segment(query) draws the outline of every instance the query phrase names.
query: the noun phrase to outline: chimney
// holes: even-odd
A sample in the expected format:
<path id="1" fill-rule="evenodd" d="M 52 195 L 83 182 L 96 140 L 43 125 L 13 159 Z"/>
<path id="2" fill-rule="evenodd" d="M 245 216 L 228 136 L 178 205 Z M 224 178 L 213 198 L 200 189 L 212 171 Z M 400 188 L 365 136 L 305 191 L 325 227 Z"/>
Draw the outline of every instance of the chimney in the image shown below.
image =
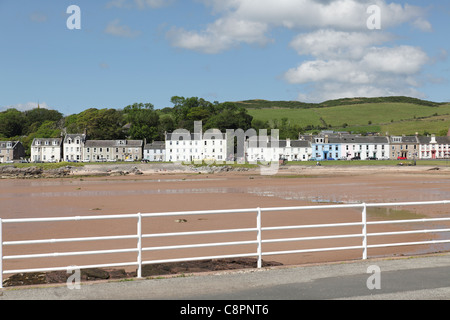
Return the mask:
<path id="1" fill-rule="evenodd" d="M 291 147 L 291 143 L 290 138 L 287 138 L 286 141 L 286 147 L 289 147 L 287 148 Z"/>
<path id="2" fill-rule="evenodd" d="M 431 134 L 431 139 L 430 143 L 436 144 L 437 143 L 436 138 L 437 137 L 433 134 L 432 136 Z"/>
<path id="3" fill-rule="evenodd" d="M 325 142 L 323 143 L 327 144 L 329 140 L 329 139 L 328 135 L 325 135 Z"/>

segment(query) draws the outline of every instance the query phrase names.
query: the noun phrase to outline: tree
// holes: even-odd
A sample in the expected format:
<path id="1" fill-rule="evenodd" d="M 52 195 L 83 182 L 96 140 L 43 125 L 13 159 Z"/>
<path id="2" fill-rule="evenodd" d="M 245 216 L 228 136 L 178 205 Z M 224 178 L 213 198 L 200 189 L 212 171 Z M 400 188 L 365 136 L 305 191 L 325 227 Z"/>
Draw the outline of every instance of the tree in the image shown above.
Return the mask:
<path id="1" fill-rule="evenodd" d="M 67 133 L 83 133 L 86 129 L 89 139 L 99 140 L 122 139 L 126 137 L 124 130 L 125 120 L 122 111 L 114 109 L 102 109 L 90 108 L 76 115 L 67 117 L 65 120 L 65 126 L 67 130 Z"/>
<path id="2" fill-rule="evenodd" d="M 25 111 L 24 113 L 26 130 L 25 130 L 24 134 L 29 134 L 39 129 L 43 123 L 47 121 L 51 121 L 57 124 L 63 119 L 63 115 L 59 111 L 55 110 L 51 110 L 43 108 L 33 108 L 35 109 Z"/>
<path id="3" fill-rule="evenodd" d="M 158 113 L 154 110 L 154 106 L 149 103 L 144 104 L 142 103 L 135 103 L 124 108 L 123 112 L 124 112 L 125 119 L 129 127 L 128 134 L 130 139 L 138 139 L 143 140 L 145 139 L 151 141 L 158 139 L 159 135 L 158 129 L 159 123 L 159 117 Z"/>
<path id="4" fill-rule="evenodd" d="M 7 110 L 0 113 L 0 134 L 6 138 L 23 135 L 25 127 L 25 118 L 22 112 L 21 112 L 16 109 L 12 108 Z"/>

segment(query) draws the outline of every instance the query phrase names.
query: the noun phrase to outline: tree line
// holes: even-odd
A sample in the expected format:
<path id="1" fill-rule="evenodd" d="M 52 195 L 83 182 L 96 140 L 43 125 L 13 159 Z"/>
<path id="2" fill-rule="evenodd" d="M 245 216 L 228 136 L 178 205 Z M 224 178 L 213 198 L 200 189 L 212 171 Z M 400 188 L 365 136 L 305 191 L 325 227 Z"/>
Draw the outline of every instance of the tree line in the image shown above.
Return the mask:
<path id="1" fill-rule="evenodd" d="M 56 110 L 51 110 L 43 108 L 37 108 L 25 111 L 10 108 L 0 113 L 0 140 L 17 140 L 22 142 L 29 156 L 31 144 L 34 138 L 57 138 L 65 134 L 87 133 L 88 139 L 99 140 L 128 139 L 144 140 L 148 142 L 164 140 L 165 132 L 172 132 L 177 129 L 186 129 L 194 133 L 194 121 L 202 121 L 203 130 L 214 128 L 224 131 L 228 129 L 270 129 L 268 123 L 255 120 L 247 112 L 246 108 L 231 102 L 211 102 L 202 98 L 173 96 L 170 101 L 174 106 L 156 110 L 152 103 L 134 103 L 121 109 L 107 108 L 100 109 L 96 108 L 89 108 L 79 113 L 66 116 Z M 298 136 L 298 131 L 293 130 L 294 138 Z M 286 126 L 288 122 L 283 122 L 279 127 Z"/>

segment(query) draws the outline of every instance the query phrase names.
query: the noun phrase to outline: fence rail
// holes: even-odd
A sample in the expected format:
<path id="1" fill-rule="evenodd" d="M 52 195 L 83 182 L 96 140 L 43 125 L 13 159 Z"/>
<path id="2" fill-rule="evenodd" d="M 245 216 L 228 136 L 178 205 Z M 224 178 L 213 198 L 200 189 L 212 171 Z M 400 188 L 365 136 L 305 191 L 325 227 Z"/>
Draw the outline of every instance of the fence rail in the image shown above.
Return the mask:
<path id="1" fill-rule="evenodd" d="M 430 229 L 390 232 L 367 233 L 367 226 L 385 224 L 440 222 L 450 221 L 450 217 L 439 218 L 381 221 L 367 221 L 367 207 L 389 207 L 435 205 L 449 205 L 450 201 L 444 201 L 411 202 L 389 203 L 375 203 L 324 205 L 291 207 L 254 208 L 246 209 L 174 212 L 164 213 L 143 213 L 120 215 L 84 216 L 49 218 L 0 219 L 0 288 L 3 288 L 3 275 L 8 274 L 67 270 L 73 266 L 3 270 L 3 261 L 8 260 L 28 259 L 52 257 L 63 257 L 85 255 L 98 255 L 116 253 L 136 253 L 136 261 L 77 266 L 78 269 L 133 266 L 137 266 L 137 277 L 142 278 L 142 266 L 146 264 L 165 263 L 173 262 L 245 257 L 257 257 L 257 267 L 262 268 L 262 256 L 315 252 L 362 249 L 362 259 L 367 259 L 367 249 L 373 248 L 414 245 L 450 243 L 450 240 L 435 240 L 378 244 L 369 244 L 367 239 L 375 237 L 421 233 L 439 233 L 450 232 L 450 228 Z M 136 220 L 137 226 L 136 234 L 111 236 L 47 239 L 8 241 L 3 241 L 4 231 L 2 225 L 44 222 L 70 222 L 100 220 L 112 220 L 115 219 L 131 219 Z M 251 228 L 208 230 L 185 232 L 177 232 L 146 234 L 142 233 L 143 220 L 158 217 L 221 214 L 235 214 L 237 213 L 256 214 L 256 226 Z M 268 212 L 351 208 L 362 209 L 361 216 L 361 221 L 354 222 L 268 227 L 262 227 L 262 214 Z M 136 247 L 121 249 L 96 250 L 15 255 L 3 256 L 3 247 L 8 246 L 31 245 L 41 244 L 114 240 L 133 240 L 137 241 Z M 145 251 L 154 251 L 212 247 L 235 246 L 240 245 L 255 245 L 257 250 L 247 253 L 218 255 L 144 261 L 141 254 Z M 256 237 L 252 240 L 224 242 L 143 247 L 142 240 L 147 238 L 221 234 L 228 233 L 248 233 L 256 231 Z M 349 246 L 262 252 L 262 245 L 270 243 L 291 242 L 332 239 L 343 239 L 345 238 L 361 238 L 361 244 Z M 361 226 L 361 233 L 288 238 L 263 239 L 262 234 L 267 231 L 336 227 L 343 227 L 346 226 Z"/>

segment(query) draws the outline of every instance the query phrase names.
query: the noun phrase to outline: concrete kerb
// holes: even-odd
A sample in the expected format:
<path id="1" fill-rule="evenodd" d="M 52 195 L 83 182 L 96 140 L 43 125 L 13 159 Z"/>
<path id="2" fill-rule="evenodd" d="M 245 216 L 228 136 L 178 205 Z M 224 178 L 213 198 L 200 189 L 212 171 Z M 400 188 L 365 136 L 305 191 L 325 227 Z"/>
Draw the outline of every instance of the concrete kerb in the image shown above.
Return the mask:
<path id="1" fill-rule="evenodd" d="M 256 268 L 246 269 L 248 268 L 241 269 L 214 271 L 164 275 L 158 275 L 141 278 L 128 278 L 86 281 L 80 283 L 83 286 L 94 286 L 100 284 L 111 284 L 118 283 L 122 284 L 127 281 L 134 282 L 146 282 L 144 281 L 184 278 L 231 275 L 246 274 L 253 274 L 273 271 L 302 269 L 311 268 L 325 269 L 341 266 L 346 268 L 351 267 L 352 272 L 361 273 L 361 265 L 368 266 L 368 265 L 383 264 L 383 271 L 400 270 L 406 270 L 418 268 L 423 264 L 415 264 L 412 268 L 411 264 L 405 265 L 405 261 L 423 262 L 427 259 L 432 259 L 442 257 L 446 257 L 449 262 L 448 266 L 450 266 L 450 252 L 435 253 L 419 255 L 370 258 L 366 260 L 350 260 L 290 265 L 262 267 L 261 269 Z M 0 290 L 0 296 L 4 296 L 4 292 L 11 291 L 22 291 L 66 287 L 67 283 L 55 283 L 49 284 L 28 285 L 12 287 L 6 287 Z M 347 276 L 349 271 L 347 270 Z"/>

